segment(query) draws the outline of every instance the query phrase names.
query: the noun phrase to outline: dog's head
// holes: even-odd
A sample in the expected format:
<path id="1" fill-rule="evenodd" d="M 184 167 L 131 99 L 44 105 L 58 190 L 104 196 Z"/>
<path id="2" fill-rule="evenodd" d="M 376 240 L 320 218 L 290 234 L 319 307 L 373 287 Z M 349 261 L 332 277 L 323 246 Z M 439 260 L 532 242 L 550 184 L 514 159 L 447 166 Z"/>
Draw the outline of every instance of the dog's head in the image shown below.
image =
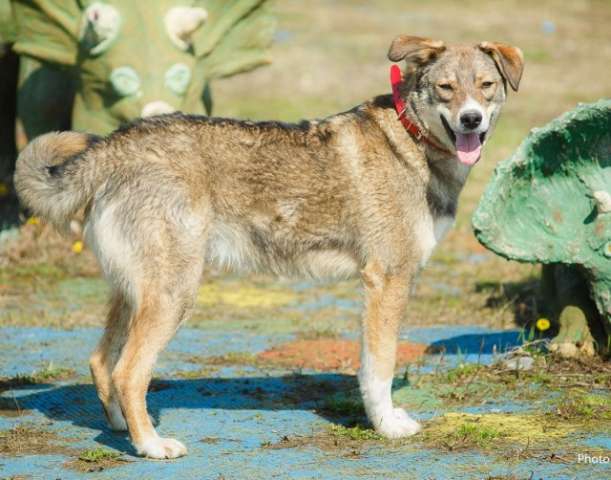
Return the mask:
<path id="1" fill-rule="evenodd" d="M 387 56 L 392 62 L 406 61 L 402 93 L 408 103 L 412 105 L 419 119 L 428 131 L 452 151 L 456 151 L 457 157 L 463 164 L 472 165 L 479 159 L 482 145 L 492 132 L 507 94 L 507 85 L 517 92 L 523 69 L 523 56 L 520 49 L 500 43 L 484 42 L 474 46 L 451 46 L 439 41 L 401 34 L 392 42 Z"/>

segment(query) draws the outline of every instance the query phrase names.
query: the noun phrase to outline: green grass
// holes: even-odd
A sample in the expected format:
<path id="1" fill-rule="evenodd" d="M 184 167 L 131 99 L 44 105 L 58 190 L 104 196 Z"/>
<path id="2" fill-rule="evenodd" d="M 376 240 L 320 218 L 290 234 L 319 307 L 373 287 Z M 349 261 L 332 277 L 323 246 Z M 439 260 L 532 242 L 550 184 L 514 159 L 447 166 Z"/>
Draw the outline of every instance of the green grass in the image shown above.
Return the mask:
<path id="1" fill-rule="evenodd" d="M 455 383 L 468 377 L 473 377 L 480 371 L 485 367 L 479 364 L 461 364 L 447 371 L 445 375 L 445 380 L 449 383 Z"/>
<path id="2" fill-rule="evenodd" d="M 73 369 L 57 366 L 56 366 L 51 362 L 43 369 L 33 373 L 32 377 L 36 383 L 41 383 L 47 381 L 51 381 L 65 378 L 73 376 L 75 372 Z"/>
<path id="3" fill-rule="evenodd" d="M 464 447 L 471 447 L 476 446 L 484 449 L 491 447 L 494 443 L 494 441 L 502 437 L 502 434 L 497 430 L 489 426 L 480 425 L 476 423 L 464 423 L 458 427 L 457 430 L 450 435 L 449 442 Z"/>
<path id="4" fill-rule="evenodd" d="M 101 462 L 107 460 L 114 460 L 118 458 L 121 454 L 117 452 L 110 451 L 102 448 L 96 448 L 94 449 L 87 450 L 80 454 L 78 458 L 79 460 L 90 463 L 94 463 Z"/>
<path id="5" fill-rule="evenodd" d="M 611 398 L 607 395 L 589 394 L 582 392 L 569 392 L 562 396 L 557 402 L 554 409 L 549 416 L 555 417 L 559 417 L 565 420 L 590 422 L 591 421 L 600 421 L 607 422 L 611 420 Z"/>
<path id="6" fill-rule="evenodd" d="M 563 360 L 555 355 L 537 352 L 530 354 L 535 361 L 530 370 L 517 370 L 508 368 L 502 361 L 489 365 L 467 364 L 458 366 L 448 370 L 443 369 L 419 375 L 417 370 L 412 368 L 408 373 L 410 386 L 406 390 L 411 398 L 420 398 L 423 408 L 440 402 L 446 407 L 458 407 L 475 406 L 502 401 L 532 402 L 559 395 L 562 400 L 562 414 L 571 417 L 579 414 L 579 405 L 585 405 L 584 412 L 591 406 L 597 411 L 599 416 L 608 415 L 609 406 L 595 404 L 600 395 L 593 395 L 599 392 L 608 392 L 611 387 L 611 372 L 607 364 L 601 359 L 594 358 L 584 362 Z M 418 403 L 409 402 L 411 410 L 420 408 Z M 590 399 L 581 397 L 589 392 L 594 396 Z M 581 393 L 575 393 L 576 381 L 580 387 Z M 550 409 L 559 402 L 547 402 Z"/>
<path id="7" fill-rule="evenodd" d="M 51 382 L 57 380 L 67 379 L 75 375 L 75 371 L 73 369 L 57 366 L 56 367 L 51 361 L 46 367 L 31 374 L 27 375 L 17 375 L 2 381 L 2 384 L 11 387 L 26 385 L 38 384 Z"/>
<path id="8" fill-rule="evenodd" d="M 49 280 L 58 280 L 64 278 L 66 274 L 61 268 L 55 265 L 46 263 L 37 263 L 39 264 L 22 265 L 14 266 L 10 269 L 4 269 L 0 270 L 0 282 L 17 281 L 30 281 L 42 277 Z"/>
<path id="9" fill-rule="evenodd" d="M 375 432 L 374 430 L 357 425 L 353 427 L 348 427 L 341 425 L 334 425 L 336 424 L 330 426 L 330 433 L 335 437 L 359 441 L 374 440 L 381 440 L 384 438 Z"/>

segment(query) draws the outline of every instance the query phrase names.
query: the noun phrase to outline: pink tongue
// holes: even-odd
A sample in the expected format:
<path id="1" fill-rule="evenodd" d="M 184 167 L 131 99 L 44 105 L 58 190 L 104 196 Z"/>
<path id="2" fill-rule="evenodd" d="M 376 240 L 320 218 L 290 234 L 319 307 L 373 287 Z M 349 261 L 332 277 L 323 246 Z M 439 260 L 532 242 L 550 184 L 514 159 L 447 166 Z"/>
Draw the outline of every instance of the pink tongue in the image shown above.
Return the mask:
<path id="1" fill-rule="evenodd" d="M 473 165 L 479 160 L 481 153 L 481 144 L 479 138 L 479 134 L 475 133 L 464 134 L 456 133 L 456 147 L 458 158 L 462 163 L 469 166 Z"/>

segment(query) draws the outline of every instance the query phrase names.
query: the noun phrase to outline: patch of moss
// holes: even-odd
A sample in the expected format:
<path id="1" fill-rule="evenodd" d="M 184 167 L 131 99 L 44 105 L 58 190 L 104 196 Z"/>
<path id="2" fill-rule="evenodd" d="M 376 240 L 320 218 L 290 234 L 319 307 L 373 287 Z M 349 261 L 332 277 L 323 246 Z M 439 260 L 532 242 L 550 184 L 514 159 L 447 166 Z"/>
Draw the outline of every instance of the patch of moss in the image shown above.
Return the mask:
<path id="1" fill-rule="evenodd" d="M 214 283 L 206 283 L 200 287 L 197 299 L 198 303 L 205 305 L 228 304 L 241 308 L 272 308 L 293 303 L 299 298 L 292 290 L 264 287 L 259 287 L 252 285 L 237 284 L 232 286 L 224 286 Z"/>
<path id="2" fill-rule="evenodd" d="M 457 441 L 460 441 L 477 445 L 481 447 L 487 447 L 491 446 L 493 440 L 499 438 L 501 435 L 499 431 L 492 427 L 484 425 L 480 425 L 477 423 L 464 423 L 459 426 L 454 435 Z"/>
<path id="3" fill-rule="evenodd" d="M 97 448 L 84 451 L 76 459 L 66 462 L 65 466 L 70 469 L 85 473 L 98 472 L 111 468 L 117 467 L 124 464 L 128 463 L 128 461 L 122 458 L 120 453 L 111 451 L 101 448 Z"/>
<path id="4" fill-rule="evenodd" d="M 87 450 L 80 454 L 78 458 L 79 460 L 92 463 L 93 462 L 99 462 L 105 460 L 115 459 L 120 457 L 120 453 L 111 451 L 101 448 Z"/>
<path id="5" fill-rule="evenodd" d="M 463 413 L 447 413 L 428 424 L 424 433 L 425 443 L 452 450 L 459 448 L 476 448 L 488 449 L 501 443 L 527 445 L 541 442 L 546 444 L 551 441 L 564 439 L 570 434 L 577 430 L 576 426 L 567 422 L 551 422 L 546 419 L 544 414 L 525 413 L 521 414 L 492 413 L 479 415 Z"/>

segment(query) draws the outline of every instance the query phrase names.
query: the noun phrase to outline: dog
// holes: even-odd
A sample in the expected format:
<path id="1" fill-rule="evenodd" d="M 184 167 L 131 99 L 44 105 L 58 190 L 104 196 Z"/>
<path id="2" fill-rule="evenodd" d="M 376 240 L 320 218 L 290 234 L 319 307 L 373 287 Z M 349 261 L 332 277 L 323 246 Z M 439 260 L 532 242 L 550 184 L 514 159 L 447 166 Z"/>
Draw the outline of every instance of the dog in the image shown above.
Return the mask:
<path id="1" fill-rule="evenodd" d="M 509 87 L 517 91 L 523 70 L 523 55 L 517 47 L 487 41 L 474 46 L 456 45 L 403 34 L 393 40 L 387 56 L 393 62 L 404 62 L 404 72 L 392 65 L 392 95 L 381 95 L 346 112 L 323 119 L 298 123 L 256 122 L 173 114 L 137 120 L 103 138 L 79 132 L 53 132 L 34 139 L 19 155 L 14 182 L 23 206 L 62 229 L 74 213 L 85 207 L 84 236 L 112 287 L 112 298 L 105 331 L 90 361 L 92 376 L 111 429 L 128 430 L 137 454 L 153 458 L 175 458 L 186 454 L 186 447 L 175 439 L 159 437 L 147 413 L 145 398 L 156 358 L 186 318 L 197 291 L 205 263 L 238 270 L 313 277 L 347 277 L 360 273 L 365 294 L 359 386 L 367 417 L 377 432 L 391 439 L 417 434 L 421 426 L 402 409 L 393 407 L 391 393 L 399 326 L 414 279 L 454 221 L 459 194 L 498 118 Z"/>

